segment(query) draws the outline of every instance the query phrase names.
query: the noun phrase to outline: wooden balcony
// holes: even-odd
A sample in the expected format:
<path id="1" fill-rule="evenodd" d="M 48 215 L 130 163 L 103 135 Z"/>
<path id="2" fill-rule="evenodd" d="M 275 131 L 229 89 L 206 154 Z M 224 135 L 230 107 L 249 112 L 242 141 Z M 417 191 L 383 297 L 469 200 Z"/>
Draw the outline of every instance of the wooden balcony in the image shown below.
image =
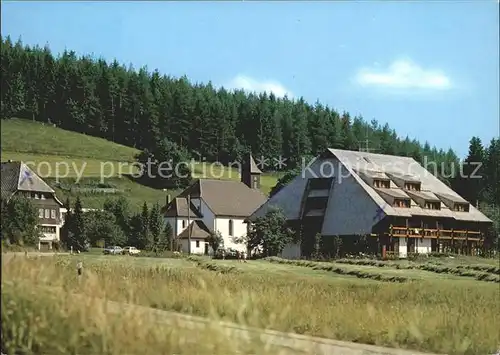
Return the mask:
<path id="1" fill-rule="evenodd" d="M 437 239 L 450 240 L 458 240 L 479 241 L 483 240 L 483 235 L 480 231 L 462 230 L 454 230 L 422 228 L 401 227 L 397 226 L 390 226 L 388 232 L 383 234 L 391 237 L 412 238 Z"/>

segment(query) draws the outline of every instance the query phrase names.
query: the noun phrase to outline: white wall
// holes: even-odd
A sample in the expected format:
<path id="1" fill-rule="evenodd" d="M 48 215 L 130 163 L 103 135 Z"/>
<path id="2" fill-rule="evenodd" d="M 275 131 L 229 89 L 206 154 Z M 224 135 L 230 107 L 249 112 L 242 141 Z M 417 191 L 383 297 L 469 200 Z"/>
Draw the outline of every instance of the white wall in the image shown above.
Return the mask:
<path id="1" fill-rule="evenodd" d="M 420 254 L 424 254 L 431 253 L 431 239 L 417 239 L 416 242 L 416 252 Z"/>
<path id="2" fill-rule="evenodd" d="M 236 218 L 222 217 L 215 220 L 215 229 L 220 232 L 224 240 L 224 247 L 225 249 L 229 248 L 241 251 L 247 251 L 247 247 L 246 243 L 236 243 L 235 240 L 236 239 L 245 237 L 247 233 L 247 224 L 245 223 L 243 218 Z M 229 234 L 229 222 L 231 219 L 233 222 L 233 234 L 231 237 Z"/>
<path id="3" fill-rule="evenodd" d="M 301 255 L 301 248 L 300 243 L 290 243 L 285 246 L 282 252 L 279 256 L 280 257 L 286 259 L 300 259 Z"/>
<path id="4" fill-rule="evenodd" d="M 400 237 L 399 240 L 399 257 L 406 258 L 407 256 L 407 242 L 406 242 L 404 237 Z"/>
<path id="5" fill-rule="evenodd" d="M 181 233 L 186 229 L 188 225 L 188 221 L 187 217 L 166 217 L 165 219 L 165 223 L 169 223 L 172 227 L 174 236 L 178 236 Z M 191 223 L 195 220 L 199 220 L 199 218 L 190 218 Z M 183 220 L 184 222 L 184 228 L 183 225 Z"/>
<path id="6" fill-rule="evenodd" d="M 197 254 L 201 255 L 205 253 L 205 241 L 201 239 L 191 239 L 191 253 L 193 254 Z M 183 239 L 181 240 L 182 252 L 184 253 L 188 253 L 189 251 L 189 243 L 188 239 Z M 197 244 L 198 242 L 198 246 L 197 248 Z"/>
<path id="7" fill-rule="evenodd" d="M 209 229 L 220 232 L 224 240 L 224 248 L 230 248 L 241 251 L 247 251 L 246 243 L 235 243 L 235 239 L 240 239 L 246 236 L 248 227 L 246 223 L 244 223 L 244 218 L 235 218 L 225 217 L 215 218 L 213 213 L 203 199 L 199 200 L 203 217 L 201 219 Z M 177 237 L 183 230 L 187 228 L 187 217 L 166 217 L 165 222 L 171 224 L 174 233 Z M 233 236 L 229 236 L 229 220 L 233 219 Z M 205 250 L 204 245 L 200 247 L 203 254 Z M 195 220 L 200 220 L 200 218 L 191 218 L 191 222 Z M 183 219 L 185 221 L 185 225 L 183 229 L 182 223 Z M 187 249 L 187 240 L 183 246 Z"/>
<path id="8" fill-rule="evenodd" d="M 415 252 L 419 253 L 420 254 L 424 254 L 431 253 L 432 249 L 431 248 L 431 239 L 423 239 L 417 238 L 419 239 L 415 239 Z M 408 256 L 407 253 L 407 242 L 406 242 L 404 237 L 400 237 L 402 238 L 399 238 L 399 257 L 400 257 L 404 258 Z"/>

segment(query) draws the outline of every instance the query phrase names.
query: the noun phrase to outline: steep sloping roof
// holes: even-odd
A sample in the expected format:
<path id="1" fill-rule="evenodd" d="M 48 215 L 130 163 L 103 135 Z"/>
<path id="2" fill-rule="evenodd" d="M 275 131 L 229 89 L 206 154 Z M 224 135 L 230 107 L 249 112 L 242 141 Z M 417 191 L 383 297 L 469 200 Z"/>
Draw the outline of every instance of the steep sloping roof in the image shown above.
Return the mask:
<path id="1" fill-rule="evenodd" d="M 191 239 L 205 239 L 209 237 L 211 232 L 209 228 L 200 220 L 195 220 L 185 229 L 179 234 L 178 238 L 183 239 L 189 239 L 189 235 L 191 234 Z"/>
<path id="2" fill-rule="evenodd" d="M 365 170 L 368 161 L 371 170 L 384 172 L 389 176 L 403 176 L 414 181 L 421 181 L 421 189 L 420 196 L 427 196 L 433 199 L 437 199 L 436 195 L 443 193 L 457 199 L 461 198 L 458 194 L 432 174 L 412 158 L 355 151 L 350 151 L 334 149 L 327 149 L 333 155 L 351 172 L 353 176 L 364 189 L 387 215 L 402 215 L 400 210 L 386 204 L 374 188 L 365 183 L 357 174 L 354 170 Z M 426 215 L 438 217 L 452 217 L 457 219 L 478 222 L 490 222 L 492 221 L 471 204 L 469 212 L 458 212 L 450 211 L 447 207 L 440 210 L 426 210 L 416 206 L 412 205 L 408 212 L 417 215 Z"/>
<path id="3" fill-rule="evenodd" d="M 228 180 L 204 179 L 199 179 L 178 196 L 186 198 L 191 193 L 191 198 L 196 197 L 202 198 L 215 215 L 220 216 L 248 217 L 260 206 L 266 202 L 267 198 L 259 189 L 252 189 L 240 181 Z"/>
<path id="4" fill-rule="evenodd" d="M 1 162 L 1 194 L 2 198 L 10 198 L 15 191 L 24 191 L 43 192 L 55 194 L 55 191 L 36 174 L 25 164 L 21 162 Z"/>
<path id="5" fill-rule="evenodd" d="M 441 201 L 435 194 L 430 191 L 415 191 L 411 190 L 413 191 L 407 191 L 408 195 L 410 195 L 411 198 L 416 201 L 419 200 L 433 202 L 441 202 Z"/>
<path id="6" fill-rule="evenodd" d="M 387 195 L 393 198 L 397 198 L 410 199 L 410 197 L 402 190 L 398 188 L 375 188 L 375 189 L 378 193 Z"/>
<path id="7" fill-rule="evenodd" d="M 164 216 L 169 217 L 186 217 L 190 216 L 193 217 L 202 218 L 202 215 L 194 205 L 192 202 L 190 205 L 190 210 L 188 214 L 188 205 L 187 198 L 181 197 L 177 197 L 172 200 L 172 202 L 166 207 Z"/>
<path id="8" fill-rule="evenodd" d="M 330 191 L 331 196 L 335 196 L 336 192 L 342 195 L 342 201 L 329 202 L 324 224 L 335 216 L 337 225 L 341 225 L 345 218 L 352 218 L 357 214 L 363 214 L 363 230 L 368 230 L 367 226 L 376 224 L 384 215 L 404 217 L 419 216 L 446 217 L 464 221 L 492 223 L 492 221 L 472 205 L 469 205 L 469 212 L 457 212 L 442 204 L 440 210 L 422 209 L 410 195 L 410 191 L 399 188 L 393 183 L 389 189 L 378 188 L 369 184 L 356 171 L 370 172 L 371 176 L 397 176 L 407 181 L 419 181 L 421 190 L 419 196 L 429 198 L 433 200 L 440 196 L 447 196 L 448 199 L 463 200 L 459 195 L 412 158 L 378 154 L 364 152 L 333 149 L 327 149 L 324 153 L 318 156 L 304 171 L 253 213 L 248 219 L 252 220 L 265 214 L 271 206 L 279 207 L 283 210 L 288 219 L 300 219 L 300 207 L 308 179 L 322 177 L 321 174 L 329 174 L 331 169 L 325 169 L 329 172 L 322 173 L 322 163 L 331 163 L 336 177 L 336 182 Z M 358 199 L 363 202 L 350 209 L 345 208 L 353 213 L 347 217 L 333 206 L 345 205 L 349 199 Z M 386 201 L 398 196 L 411 198 L 410 208 L 394 207 Z M 336 228 L 345 231 L 355 230 L 356 223 L 349 220 L 348 227 Z M 349 183 L 341 188 L 341 178 L 345 179 Z M 371 218 L 372 208 L 376 208 L 376 218 Z M 365 213 L 364 207 L 371 210 Z M 367 193 L 362 197 L 358 194 Z M 329 230 L 334 228 L 330 225 Z"/>

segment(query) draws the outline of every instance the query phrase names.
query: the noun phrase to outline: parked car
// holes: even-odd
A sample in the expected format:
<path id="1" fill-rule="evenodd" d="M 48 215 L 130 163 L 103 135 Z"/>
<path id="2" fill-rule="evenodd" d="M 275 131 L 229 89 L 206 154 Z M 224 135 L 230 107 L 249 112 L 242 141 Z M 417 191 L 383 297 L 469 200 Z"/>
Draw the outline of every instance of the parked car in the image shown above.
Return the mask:
<path id="1" fill-rule="evenodd" d="M 111 246 L 104 249 L 103 253 L 109 255 L 118 255 L 123 253 L 123 249 L 119 246 Z"/>
<path id="2" fill-rule="evenodd" d="M 136 255 L 140 253 L 140 250 L 135 247 L 131 246 L 127 246 L 123 248 L 123 254 L 126 255 Z"/>

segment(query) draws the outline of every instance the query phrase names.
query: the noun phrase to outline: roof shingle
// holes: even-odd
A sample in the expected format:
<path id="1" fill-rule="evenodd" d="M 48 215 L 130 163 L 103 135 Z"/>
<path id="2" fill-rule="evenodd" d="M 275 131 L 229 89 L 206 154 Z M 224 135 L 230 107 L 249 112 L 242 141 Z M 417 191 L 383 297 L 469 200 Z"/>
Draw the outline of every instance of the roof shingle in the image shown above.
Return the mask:
<path id="1" fill-rule="evenodd" d="M 267 201 L 267 197 L 258 189 L 252 189 L 240 181 L 228 180 L 204 179 L 199 179 L 180 194 L 179 197 L 187 198 L 190 193 L 191 198 L 202 198 L 216 216 L 224 216 L 248 217 L 259 207 Z"/>
<path id="2" fill-rule="evenodd" d="M 10 198 L 15 191 L 23 191 L 44 192 L 54 194 L 54 190 L 25 164 L 22 162 L 9 162 L 1 162 L 1 194 L 2 198 Z"/>

